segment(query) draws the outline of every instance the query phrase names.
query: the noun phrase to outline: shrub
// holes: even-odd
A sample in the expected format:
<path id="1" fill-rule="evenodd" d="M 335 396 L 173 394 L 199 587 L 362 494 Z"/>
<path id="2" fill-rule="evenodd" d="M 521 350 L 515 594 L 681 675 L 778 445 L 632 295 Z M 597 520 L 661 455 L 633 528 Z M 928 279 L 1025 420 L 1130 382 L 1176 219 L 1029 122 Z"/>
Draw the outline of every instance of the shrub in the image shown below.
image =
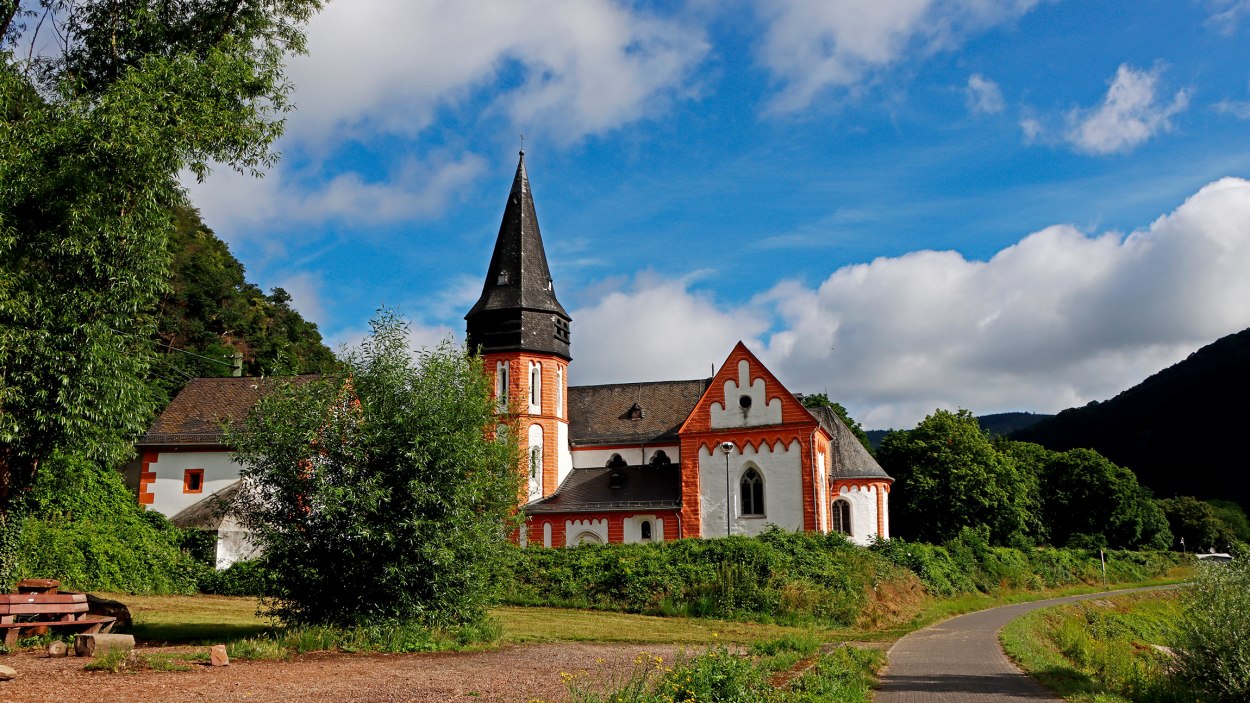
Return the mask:
<path id="1" fill-rule="evenodd" d="M 1219 701 L 1250 701 L 1250 560 L 1238 559 L 1225 564 L 1202 564 L 1195 582 L 1182 597 L 1184 609 L 1177 638 L 1180 674 L 1194 686 Z"/>

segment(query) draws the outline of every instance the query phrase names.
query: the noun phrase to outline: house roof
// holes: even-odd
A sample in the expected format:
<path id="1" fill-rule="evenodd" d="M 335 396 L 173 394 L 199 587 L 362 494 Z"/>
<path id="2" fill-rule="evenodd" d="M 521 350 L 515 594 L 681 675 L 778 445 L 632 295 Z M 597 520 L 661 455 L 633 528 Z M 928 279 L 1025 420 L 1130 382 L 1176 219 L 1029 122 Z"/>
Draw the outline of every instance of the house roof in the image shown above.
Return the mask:
<path id="1" fill-rule="evenodd" d="M 834 479 L 851 479 L 856 478 L 893 480 L 883 469 L 832 409 L 824 407 L 808 408 L 831 436 L 832 462 L 829 475 Z"/>
<path id="2" fill-rule="evenodd" d="M 569 387 L 568 392 L 569 408 L 568 412 L 570 440 L 574 446 L 602 444 L 637 444 L 672 443 L 677 441 L 677 431 L 693 409 L 710 382 L 709 378 L 683 381 L 668 381 Z M 631 418 L 630 410 L 636 403 L 642 417 Z"/>
<path id="3" fill-rule="evenodd" d="M 661 467 L 643 466 L 630 466 L 618 468 L 593 468 L 573 469 L 552 495 L 524 506 L 523 511 L 528 514 L 587 512 L 623 510 L 672 509 L 680 507 L 680 467 L 675 464 Z"/>
<path id="4" fill-rule="evenodd" d="M 242 481 L 236 481 L 227 487 L 200 500 L 171 517 L 170 521 L 174 526 L 182 528 L 192 528 L 211 531 L 218 530 L 229 513 L 241 489 Z"/>
<path id="5" fill-rule="evenodd" d="M 222 446 L 222 423 L 242 421 L 261 396 L 290 378 L 228 377 L 224 378 L 192 378 L 161 414 L 149 430 L 136 441 L 137 446 Z M 316 377 L 308 375 L 294 377 L 295 383 L 304 383 Z"/>

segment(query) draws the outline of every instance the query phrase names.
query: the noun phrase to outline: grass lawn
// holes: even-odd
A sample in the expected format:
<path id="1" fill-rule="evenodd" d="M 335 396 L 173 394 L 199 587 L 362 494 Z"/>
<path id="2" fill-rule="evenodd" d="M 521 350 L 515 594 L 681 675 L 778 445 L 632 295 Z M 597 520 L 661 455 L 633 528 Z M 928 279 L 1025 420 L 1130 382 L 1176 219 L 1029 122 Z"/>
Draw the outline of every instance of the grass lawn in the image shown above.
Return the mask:
<path id="1" fill-rule="evenodd" d="M 1006 592 L 992 596 L 980 594 L 929 600 L 915 618 L 903 625 L 885 629 L 797 627 L 772 624 L 706 619 L 652 616 L 611 612 L 533 607 L 500 607 L 491 612 L 503 628 L 503 643 L 581 641 L 637 643 L 705 644 L 717 639 L 722 642 L 744 644 L 790 634 L 809 633 L 826 642 L 853 641 L 891 641 L 911 631 L 959 614 L 1005 604 L 1103 590 L 1095 587 L 1077 587 L 1053 591 Z M 99 594 L 128 604 L 134 621 L 133 633 L 139 640 L 162 643 L 203 642 L 227 642 L 257 636 L 266 630 L 270 623 L 257 615 L 258 603 L 255 598 L 200 595 L 188 596 L 151 596 L 120 594 Z M 1124 588 L 1140 585 L 1157 585 L 1185 580 L 1189 573 L 1179 572 L 1168 578 L 1141 584 L 1118 584 L 1110 588 Z"/>

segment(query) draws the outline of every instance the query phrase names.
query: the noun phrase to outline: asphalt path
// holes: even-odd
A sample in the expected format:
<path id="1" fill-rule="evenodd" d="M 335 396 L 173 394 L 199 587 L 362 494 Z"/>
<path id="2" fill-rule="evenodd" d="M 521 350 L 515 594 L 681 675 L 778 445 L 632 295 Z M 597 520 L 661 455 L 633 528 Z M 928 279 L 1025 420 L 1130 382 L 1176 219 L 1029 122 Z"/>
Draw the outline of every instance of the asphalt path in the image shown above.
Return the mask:
<path id="1" fill-rule="evenodd" d="M 999 644 L 998 633 L 1009 622 L 1031 611 L 1060 604 L 1149 590 L 1167 590 L 1178 586 L 1163 586 L 1120 590 L 1043 600 L 994 608 L 959 616 L 914 632 L 898 640 L 888 653 L 888 666 L 875 695 L 875 703 L 1019 703 L 1062 702 L 1054 694 L 1018 669 L 1007 657 Z"/>

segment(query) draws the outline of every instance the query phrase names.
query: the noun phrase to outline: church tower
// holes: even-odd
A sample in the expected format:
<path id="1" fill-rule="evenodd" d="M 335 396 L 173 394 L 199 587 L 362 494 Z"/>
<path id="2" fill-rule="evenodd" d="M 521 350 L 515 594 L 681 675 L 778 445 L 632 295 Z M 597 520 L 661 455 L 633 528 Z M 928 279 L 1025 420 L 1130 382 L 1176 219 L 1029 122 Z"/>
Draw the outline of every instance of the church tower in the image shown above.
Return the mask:
<path id="1" fill-rule="evenodd" d="M 567 379 L 570 356 L 570 316 L 557 300 L 547 262 L 522 151 L 479 301 L 466 315 L 468 348 L 482 356 L 486 372 L 493 377 L 500 413 L 516 414 L 518 439 L 524 454 L 528 477 L 527 502 L 551 495 L 573 466 L 569 447 Z"/>

